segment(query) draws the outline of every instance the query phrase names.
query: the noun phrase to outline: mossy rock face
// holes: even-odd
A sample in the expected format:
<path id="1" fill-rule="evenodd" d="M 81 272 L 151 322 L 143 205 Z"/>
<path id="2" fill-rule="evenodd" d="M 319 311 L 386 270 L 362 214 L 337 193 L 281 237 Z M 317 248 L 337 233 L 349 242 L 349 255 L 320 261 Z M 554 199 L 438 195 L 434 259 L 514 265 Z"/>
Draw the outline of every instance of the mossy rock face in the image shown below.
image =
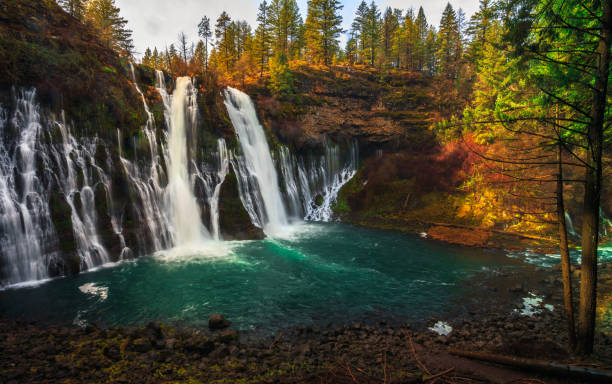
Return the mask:
<path id="1" fill-rule="evenodd" d="M 115 232 L 112 223 L 112 219 L 110 209 L 108 206 L 108 194 L 103 184 L 100 183 L 96 185 L 94 192 L 95 196 L 96 211 L 98 220 L 98 230 L 102 243 L 108 252 L 112 261 L 117 261 L 121 253 L 121 245 L 119 237 Z"/>
<path id="2" fill-rule="evenodd" d="M 77 247 L 76 241 L 73 230 L 72 219 L 72 210 L 65 197 L 60 191 L 53 191 L 49 202 L 51 217 L 56 229 L 58 241 L 58 251 L 60 255 L 60 264 L 64 266 L 57 269 L 58 274 L 77 274 L 80 270 L 80 259 L 76 251 Z"/>
<path id="3" fill-rule="evenodd" d="M 265 236 L 262 229 L 253 225 L 248 214 L 240 200 L 236 175 L 231 170 L 226 177 L 221 187 L 219 204 L 220 230 L 222 235 L 225 240 L 246 240 L 263 239 Z"/>

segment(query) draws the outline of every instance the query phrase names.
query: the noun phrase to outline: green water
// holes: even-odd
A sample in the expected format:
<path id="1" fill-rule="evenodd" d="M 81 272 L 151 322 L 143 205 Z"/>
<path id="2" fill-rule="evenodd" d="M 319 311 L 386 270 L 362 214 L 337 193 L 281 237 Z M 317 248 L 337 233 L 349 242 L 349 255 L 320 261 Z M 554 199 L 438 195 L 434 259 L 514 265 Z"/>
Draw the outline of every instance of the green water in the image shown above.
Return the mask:
<path id="1" fill-rule="evenodd" d="M 413 321 L 447 313 L 455 301 L 465 294 L 460 282 L 481 269 L 520 263 L 499 253 L 448 245 L 401 233 L 358 228 L 340 224 L 305 224 L 295 228 L 295 233 L 287 239 L 213 244 L 201 249 L 159 254 L 72 277 L 57 279 L 38 286 L 0 291 L 0 308 L 5 317 L 80 324 L 95 322 L 105 325 L 121 325 L 142 324 L 152 320 L 196 326 L 205 324 L 210 314 L 221 313 L 230 319 L 238 329 L 268 331 L 300 324 L 324 324 L 374 318 L 388 318 Z"/>

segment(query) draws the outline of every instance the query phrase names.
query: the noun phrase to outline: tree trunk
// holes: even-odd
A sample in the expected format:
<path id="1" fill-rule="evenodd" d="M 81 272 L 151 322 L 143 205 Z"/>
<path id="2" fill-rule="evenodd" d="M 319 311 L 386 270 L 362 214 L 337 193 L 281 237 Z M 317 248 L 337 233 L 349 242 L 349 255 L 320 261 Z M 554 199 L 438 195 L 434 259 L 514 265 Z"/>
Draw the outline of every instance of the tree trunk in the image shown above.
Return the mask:
<path id="1" fill-rule="evenodd" d="M 565 215 L 563 187 L 562 147 L 562 141 L 558 142 L 558 163 L 557 186 L 556 196 L 557 202 L 557 215 L 559 226 L 559 244 L 561 259 L 564 294 L 564 300 L 568 330 L 568 346 L 571 351 L 575 351 L 576 345 L 575 327 L 574 320 L 572 283 L 571 278 L 571 266 L 568 247 L 567 230 Z"/>
<path id="2" fill-rule="evenodd" d="M 589 145 L 587 149 L 584 205 L 582 229 L 582 259 L 577 351 L 583 355 L 591 354 L 593 350 L 595 324 L 597 289 L 597 251 L 599 231 L 599 216 L 602 170 L 602 160 L 603 128 L 609 72 L 610 48 L 612 18 L 610 1 L 603 1 L 603 11 L 601 20 L 600 37 L 597 52 L 597 65 L 590 116 L 590 122 L 587 133 Z"/>

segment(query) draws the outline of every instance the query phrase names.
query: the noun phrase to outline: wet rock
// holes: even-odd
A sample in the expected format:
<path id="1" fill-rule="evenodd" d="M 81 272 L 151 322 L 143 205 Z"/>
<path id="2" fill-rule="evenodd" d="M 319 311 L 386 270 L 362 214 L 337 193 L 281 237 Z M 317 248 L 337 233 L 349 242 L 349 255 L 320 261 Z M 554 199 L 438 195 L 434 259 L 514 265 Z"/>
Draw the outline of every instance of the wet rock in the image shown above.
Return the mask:
<path id="1" fill-rule="evenodd" d="M 212 330 L 217 330 L 224 329 L 230 326 L 231 322 L 219 314 L 214 314 L 209 317 L 209 329 Z"/>
<path id="2" fill-rule="evenodd" d="M 224 343 L 230 343 L 233 341 L 238 339 L 238 333 L 236 330 L 230 329 L 226 329 L 221 332 L 218 337 L 219 342 Z"/>

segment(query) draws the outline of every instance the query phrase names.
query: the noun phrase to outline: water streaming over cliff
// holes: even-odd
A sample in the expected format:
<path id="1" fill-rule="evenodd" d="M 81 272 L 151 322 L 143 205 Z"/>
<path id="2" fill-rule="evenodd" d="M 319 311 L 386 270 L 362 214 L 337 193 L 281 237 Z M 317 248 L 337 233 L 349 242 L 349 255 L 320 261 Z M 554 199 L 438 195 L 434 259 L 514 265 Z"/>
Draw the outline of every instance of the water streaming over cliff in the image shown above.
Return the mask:
<path id="1" fill-rule="evenodd" d="M 225 104 L 239 140 L 243 154 L 242 167 L 239 167 L 243 189 L 251 191 L 251 198 L 257 209 L 258 217 L 257 222 L 263 227 L 267 234 L 276 234 L 285 230 L 289 223 L 288 215 L 283 202 L 277 174 L 264 131 L 258 120 L 254 106 L 249 96 L 242 92 L 228 87 L 225 92 Z"/>
<path id="2" fill-rule="evenodd" d="M 249 96 L 233 88 L 227 88 L 225 92 L 225 104 L 237 134 L 243 154 L 233 156 L 232 163 L 238 177 L 241 198 L 254 224 L 264 228 L 267 235 L 276 236 L 294 220 L 327 221 L 332 220 L 332 206 L 336 201 L 339 189 L 353 177 L 357 169 L 358 151 L 356 141 L 349 145 L 348 156 L 344 156 L 337 145 L 328 143 L 322 155 L 295 156 L 286 146 L 279 145 L 276 163 L 269 148 L 264 130 L 258 120 L 254 105 Z M 280 176 L 276 171 L 280 168 Z"/>
<path id="3" fill-rule="evenodd" d="M 0 263 L 0 278 L 3 285 L 43 279 L 53 274 L 87 269 L 108 262 L 110 258 L 99 233 L 99 215 L 96 209 L 96 196 L 105 197 L 109 191 L 109 181 L 103 169 L 109 164 L 97 164 L 96 151 L 101 151 L 97 136 L 78 141 L 72 134 L 69 125 L 62 119 L 56 119 L 52 116 L 42 119 L 34 90 L 20 90 L 16 96 L 14 109 L 2 108 L 0 123 Z M 70 226 L 60 238 L 57 232 L 57 225 Z M 59 257 L 61 249 L 64 257 Z"/>
<path id="4" fill-rule="evenodd" d="M 193 192 L 192 182 L 189 172 L 189 161 L 187 133 L 196 123 L 197 111 L 195 90 L 190 78 L 182 77 L 176 80 L 176 88 L 173 94 L 169 111 L 171 117 L 169 121 L 168 148 L 168 185 L 165 192 L 166 205 L 165 209 L 170 220 L 173 237 L 173 245 L 178 247 L 201 243 L 210 238 L 210 234 L 201 222 L 200 209 Z M 166 108 L 168 103 L 164 101 Z"/>
<path id="5" fill-rule="evenodd" d="M 44 247 L 55 240 L 55 230 L 50 216 L 47 190 L 35 173 L 36 138 L 41 127 L 38 110 L 34 103 L 35 91 L 22 92 L 18 97 L 17 107 L 10 117 L 8 110 L 0 107 L 0 258 L 5 266 L 1 276 L 2 280 L 9 283 L 46 278 L 47 274 L 46 266 L 55 254 L 45 254 Z M 13 135 L 17 136 L 11 143 Z"/>
<path id="6" fill-rule="evenodd" d="M 155 87 L 163 102 L 164 124 L 160 128 L 131 67 L 131 74 L 146 117 L 146 122 L 139 132 L 126 132 L 119 127 L 115 135 L 102 138 L 72 126 L 64 117 L 42 112 L 37 102 L 35 89 L 15 91 L 11 105 L 0 105 L 0 285 L 9 285 L 87 270 L 119 260 L 185 246 L 202 254 L 215 253 L 216 240 L 222 240 L 220 224 L 221 189 L 232 167 L 234 171 L 241 200 L 253 223 L 272 237 L 296 229 L 291 224 L 302 220 L 327 221 L 332 218 L 332 206 L 340 187 L 356 172 L 356 145 L 349 146 L 348 152 L 330 142 L 321 153 L 298 155 L 281 145 L 271 150 L 250 98 L 237 90 L 227 89 L 225 102 L 240 143 L 240 149 L 229 150 L 223 138 L 218 138 L 215 149 L 209 148 L 207 154 L 198 139 L 199 121 L 195 86 L 190 78 L 177 78 L 174 93 L 168 94 L 164 73 L 157 71 Z"/>

